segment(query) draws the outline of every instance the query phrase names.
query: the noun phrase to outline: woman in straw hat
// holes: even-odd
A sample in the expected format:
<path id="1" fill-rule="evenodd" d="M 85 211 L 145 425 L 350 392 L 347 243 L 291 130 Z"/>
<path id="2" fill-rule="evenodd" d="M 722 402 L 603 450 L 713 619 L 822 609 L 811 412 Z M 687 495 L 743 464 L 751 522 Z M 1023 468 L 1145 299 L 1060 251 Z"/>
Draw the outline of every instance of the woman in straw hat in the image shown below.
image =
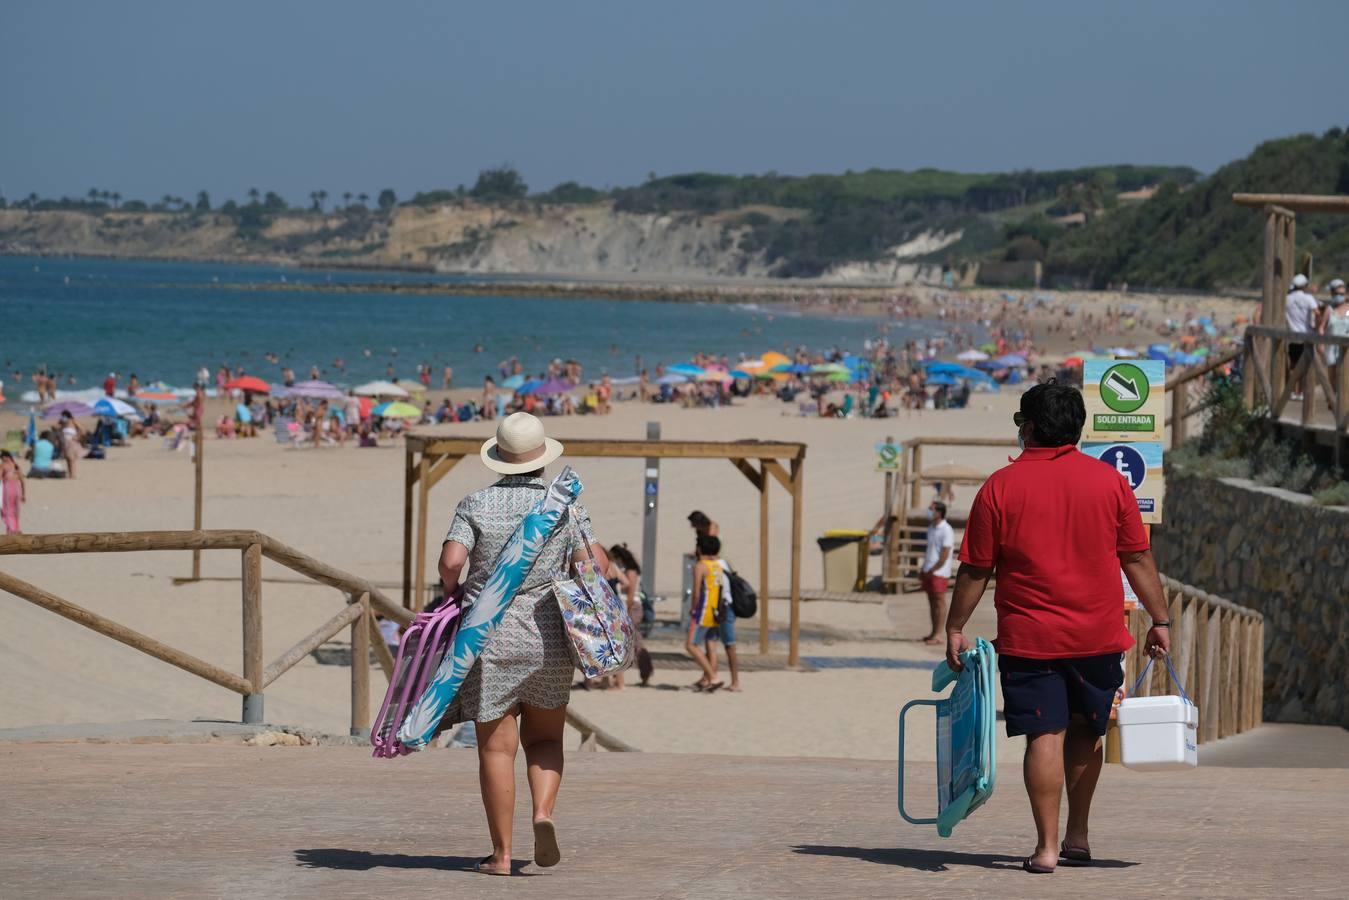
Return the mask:
<path id="1" fill-rule="evenodd" d="M 556 865 L 561 856 L 552 817 L 563 770 L 562 737 L 574 663 L 551 584 L 552 575 L 567 568 L 574 553 L 584 559 L 584 540 L 604 571 L 608 563 L 603 548 L 595 541 L 588 514 L 578 501 L 541 552 L 444 717 L 444 727 L 463 721 L 476 722 L 481 790 L 494 852 L 476 867 L 484 874 L 511 875 L 512 815 L 515 803 L 514 761 L 519 745 L 524 745 L 533 804 L 534 862 L 543 867 Z M 466 563 L 465 598 L 470 604 L 480 591 L 504 545 L 525 516 L 545 494 L 544 467 L 562 456 L 563 445 L 546 436 L 541 420 L 523 411 L 502 419 L 493 438 L 481 445 L 482 464 L 502 477 L 492 485 L 467 496 L 459 503 L 442 549 L 438 570 L 447 593 L 458 585 Z"/>

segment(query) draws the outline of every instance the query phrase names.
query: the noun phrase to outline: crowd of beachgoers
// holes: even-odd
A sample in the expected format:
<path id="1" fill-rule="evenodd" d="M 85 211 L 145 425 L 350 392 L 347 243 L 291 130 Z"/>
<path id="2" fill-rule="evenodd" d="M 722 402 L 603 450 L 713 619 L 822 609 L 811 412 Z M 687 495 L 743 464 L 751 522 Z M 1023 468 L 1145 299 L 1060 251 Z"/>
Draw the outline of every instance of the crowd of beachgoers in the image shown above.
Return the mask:
<path id="1" fill-rule="evenodd" d="M 519 356 L 506 357 L 471 387 L 456 384 L 452 366 L 425 361 L 414 366 L 411 379 L 398 377 L 409 366 L 391 348 L 383 379 L 352 385 L 345 383 L 346 363 L 338 354 L 327 367 L 312 364 L 302 380 L 287 359 L 269 351 L 262 356 L 275 371 L 261 375 L 229 362 L 196 371 L 191 389 L 109 372 L 100 385 L 83 387 L 71 375 L 36 367 L 28 376 L 9 359 L 3 371 L 9 372 L 6 437 L 3 449 L 16 461 L 26 457 L 36 477 L 75 476 L 81 457 L 101 457 L 108 447 L 141 437 L 162 436 L 170 447 L 186 446 L 197 425 L 221 440 L 272 434 L 280 445 L 373 447 L 398 438 L 410 427 L 499 418 L 517 410 L 542 415 L 607 415 L 618 402 L 674 404 L 686 408 L 727 407 L 751 397 L 776 398 L 786 414 L 840 419 L 907 415 L 968 405 L 972 394 L 1049 379 L 1079 384 L 1083 361 L 1094 358 L 1153 358 L 1178 367 L 1202 365 L 1211 353 L 1230 347 L 1247 316 L 1236 310 L 1223 317 L 1184 303 L 1133 302 L 1120 294 L 1113 303 L 1075 303 L 1070 296 L 1045 293 L 936 293 L 897 293 L 883 304 L 863 307 L 845 297 L 822 300 L 830 313 L 861 313 L 878 319 L 875 335 L 858 347 L 798 348 L 734 356 L 699 353 L 682 362 L 649 364 L 636 355 L 631 374 L 591 373 L 578 360 L 558 358 L 532 370 Z M 374 352 L 366 347 L 358 352 L 368 361 Z"/>

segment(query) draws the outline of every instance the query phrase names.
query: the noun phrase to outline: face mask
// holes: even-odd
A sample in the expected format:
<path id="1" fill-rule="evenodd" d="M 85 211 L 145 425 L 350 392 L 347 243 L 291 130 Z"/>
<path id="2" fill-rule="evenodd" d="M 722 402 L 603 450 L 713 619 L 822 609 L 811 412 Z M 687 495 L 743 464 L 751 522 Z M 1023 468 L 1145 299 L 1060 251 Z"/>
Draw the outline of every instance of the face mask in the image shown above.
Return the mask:
<path id="1" fill-rule="evenodd" d="M 933 521 L 935 518 L 935 511 L 930 508 L 926 511 L 927 513 L 927 518 L 929 522 Z"/>

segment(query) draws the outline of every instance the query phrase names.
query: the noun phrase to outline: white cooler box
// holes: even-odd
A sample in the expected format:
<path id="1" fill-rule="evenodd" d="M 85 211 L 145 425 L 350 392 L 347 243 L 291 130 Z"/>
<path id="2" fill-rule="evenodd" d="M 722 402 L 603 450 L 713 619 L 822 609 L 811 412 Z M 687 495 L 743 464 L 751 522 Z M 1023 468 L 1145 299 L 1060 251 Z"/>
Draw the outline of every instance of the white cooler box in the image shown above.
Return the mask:
<path id="1" fill-rule="evenodd" d="M 1116 708 L 1121 748 L 1121 761 L 1125 767 L 1142 771 L 1158 771 L 1183 769 L 1197 766 L 1197 740 L 1198 710 L 1196 706 L 1179 696 L 1129 697 Z"/>

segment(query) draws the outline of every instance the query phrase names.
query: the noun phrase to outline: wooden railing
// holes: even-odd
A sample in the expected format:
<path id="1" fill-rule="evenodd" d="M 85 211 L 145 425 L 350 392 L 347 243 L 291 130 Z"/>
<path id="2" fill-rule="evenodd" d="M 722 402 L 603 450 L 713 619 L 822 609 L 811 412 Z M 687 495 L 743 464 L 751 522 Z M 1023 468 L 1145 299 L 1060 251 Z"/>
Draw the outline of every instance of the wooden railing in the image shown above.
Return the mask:
<path id="1" fill-rule="evenodd" d="M 1237 348 L 1218 354 L 1212 354 L 1208 360 L 1200 366 L 1175 374 L 1166 380 L 1165 386 L 1169 396 L 1170 407 L 1165 422 L 1170 438 L 1170 448 L 1175 449 L 1186 439 L 1189 426 L 1188 419 L 1206 411 L 1212 404 L 1207 399 L 1207 377 L 1213 372 L 1238 360 L 1244 353 L 1243 349 Z"/>
<path id="2" fill-rule="evenodd" d="M 1264 687 L 1263 669 L 1264 625 L 1261 614 L 1162 575 L 1163 587 L 1169 610 L 1172 661 L 1188 695 L 1200 709 L 1198 742 L 1206 743 L 1254 728 L 1262 722 Z M 1136 642 L 1126 656 L 1126 688 L 1131 688 L 1145 662 L 1143 642 L 1151 620 L 1143 609 L 1128 613 L 1129 629 Z M 1155 663 L 1135 696 L 1175 694 L 1166 667 Z"/>
<path id="3" fill-rule="evenodd" d="M 374 611 L 406 625 L 414 616 L 368 581 L 329 566 L 259 532 L 234 530 L 176 531 L 18 535 L 0 537 L 0 555 L 24 555 L 115 552 L 230 550 L 241 551 L 243 656 L 242 677 L 68 601 L 0 570 L 0 589 L 243 696 L 242 722 L 262 723 L 265 688 L 342 629 L 349 627 L 352 650 L 350 732 L 354 735 L 367 735 L 370 727 L 370 653 L 372 646 L 387 677 L 393 672 L 393 658 L 376 625 Z M 266 557 L 321 584 L 337 588 L 346 596 L 347 606 L 264 667 L 263 650 L 262 559 Z"/>
<path id="4" fill-rule="evenodd" d="M 1342 361 L 1332 374 L 1325 360 L 1325 350 L 1338 346 L 1341 355 L 1349 353 L 1349 337 L 1303 333 L 1262 326 L 1249 326 L 1245 336 L 1243 374 L 1245 399 L 1248 407 L 1265 404 L 1272 419 L 1279 420 L 1296 392 L 1302 395 L 1299 423 L 1302 428 L 1332 432 L 1336 453 L 1336 465 L 1342 465 L 1341 450 L 1345 433 L 1349 431 L 1349 366 Z M 1290 367 L 1290 358 L 1298 354 L 1298 361 Z"/>

